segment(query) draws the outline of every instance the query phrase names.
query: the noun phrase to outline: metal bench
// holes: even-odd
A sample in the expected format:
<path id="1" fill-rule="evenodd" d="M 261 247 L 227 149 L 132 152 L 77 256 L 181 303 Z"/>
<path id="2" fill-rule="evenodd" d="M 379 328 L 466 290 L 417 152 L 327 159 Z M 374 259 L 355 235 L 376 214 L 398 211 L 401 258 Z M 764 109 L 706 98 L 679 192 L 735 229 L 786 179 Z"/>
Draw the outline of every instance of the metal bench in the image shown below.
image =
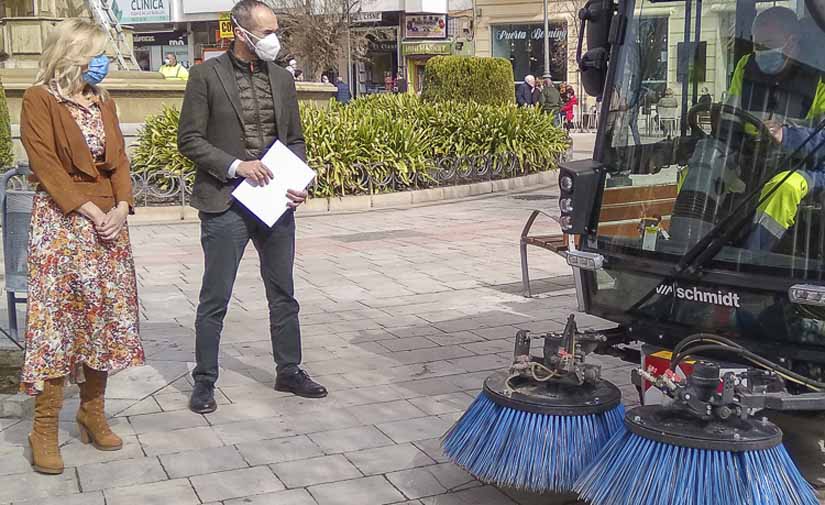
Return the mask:
<path id="1" fill-rule="evenodd" d="M 607 188 L 603 195 L 599 219 L 599 231 L 608 235 L 630 237 L 639 236 L 639 223 L 644 218 L 654 216 L 660 218 L 663 228 L 668 229 L 670 222 L 670 217 L 676 198 L 676 183 L 651 186 L 635 186 Z M 534 246 L 563 255 L 568 250 L 569 235 L 564 234 L 542 235 L 530 235 L 530 231 L 538 215 L 543 215 L 554 221 L 558 218 L 539 210 L 533 210 L 521 233 L 520 248 L 523 292 L 526 297 L 532 297 L 528 267 L 527 246 Z"/>
<path id="2" fill-rule="evenodd" d="M 568 235 L 564 234 L 542 235 L 529 235 L 531 229 L 535 221 L 539 215 L 544 215 L 552 220 L 556 221 L 556 217 L 550 215 L 540 210 L 533 210 L 524 227 L 521 234 L 520 245 L 520 251 L 522 280 L 524 296 L 528 297 L 532 296 L 530 285 L 527 250 L 527 246 L 532 246 L 537 247 L 557 253 L 562 253 L 567 250 L 568 244 Z"/>
<path id="3" fill-rule="evenodd" d="M 27 189 L 25 184 L 18 185 L 19 189 L 10 189 L 9 184 L 14 177 L 21 176 L 27 176 L 31 174 L 29 167 L 22 163 L 15 168 L 3 174 L 0 186 L 0 204 L 4 261 L 5 287 L 7 298 L 9 325 L 8 338 L 21 348 L 17 316 L 17 304 L 27 302 L 25 297 L 18 297 L 18 293 L 27 293 L 27 261 L 29 234 L 34 192 Z"/>

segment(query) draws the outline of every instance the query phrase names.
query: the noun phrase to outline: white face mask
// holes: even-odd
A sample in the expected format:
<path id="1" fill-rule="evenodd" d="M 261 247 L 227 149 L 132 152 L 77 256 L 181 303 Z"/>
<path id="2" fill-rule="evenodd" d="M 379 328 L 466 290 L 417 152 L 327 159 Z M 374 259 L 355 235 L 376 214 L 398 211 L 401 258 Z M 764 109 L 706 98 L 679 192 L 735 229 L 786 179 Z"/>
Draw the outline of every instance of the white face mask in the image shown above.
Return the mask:
<path id="1" fill-rule="evenodd" d="M 236 23 L 236 24 L 244 33 L 246 35 L 247 43 L 254 51 L 258 57 L 262 60 L 271 62 L 275 60 L 281 49 L 280 41 L 275 33 L 270 34 L 263 38 L 258 37 Z M 257 39 L 257 42 L 253 43 L 252 38 Z"/>

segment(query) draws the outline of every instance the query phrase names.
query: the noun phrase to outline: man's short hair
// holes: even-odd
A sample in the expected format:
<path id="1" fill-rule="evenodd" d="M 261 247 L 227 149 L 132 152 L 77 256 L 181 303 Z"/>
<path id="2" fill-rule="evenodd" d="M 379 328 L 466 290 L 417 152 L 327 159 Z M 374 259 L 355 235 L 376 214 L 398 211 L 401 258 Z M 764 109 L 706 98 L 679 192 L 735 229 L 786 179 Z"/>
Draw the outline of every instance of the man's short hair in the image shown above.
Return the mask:
<path id="1" fill-rule="evenodd" d="M 759 13 L 754 20 L 752 30 L 754 34 L 766 31 L 776 30 L 783 34 L 790 35 L 799 33 L 800 29 L 800 23 L 794 11 L 786 7 L 778 6 L 773 6 Z"/>
<path id="2" fill-rule="evenodd" d="M 267 8 L 274 13 L 272 6 L 267 3 L 260 0 L 241 0 L 235 4 L 231 11 L 231 16 L 236 26 L 239 25 L 243 28 L 248 30 L 253 20 L 253 16 L 252 14 L 256 8 L 261 7 Z"/>

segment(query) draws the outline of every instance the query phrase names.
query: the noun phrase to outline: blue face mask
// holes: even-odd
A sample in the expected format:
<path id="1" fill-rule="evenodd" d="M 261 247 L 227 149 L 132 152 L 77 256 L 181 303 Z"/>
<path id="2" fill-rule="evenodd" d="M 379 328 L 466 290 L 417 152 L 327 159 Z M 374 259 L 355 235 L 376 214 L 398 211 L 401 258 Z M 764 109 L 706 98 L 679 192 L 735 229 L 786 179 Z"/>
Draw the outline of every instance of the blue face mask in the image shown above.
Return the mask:
<path id="1" fill-rule="evenodd" d="M 761 71 L 764 73 L 772 75 L 779 73 L 785 65 L 786 58 L 781 48 L 775 48 L 777 49 L 761 50 L 755 51 L 755 60 Z"/>
<path id="2" fill-rule="evenodd" d="M 107 75 L 109 70 L 109 58 L 103 54 L 95 57 L 89 62 L 88 69 L 83 72 L 82 76 L 85 81 L 86 82 L 91 85 L 96 85 L 103 81 Z"/>

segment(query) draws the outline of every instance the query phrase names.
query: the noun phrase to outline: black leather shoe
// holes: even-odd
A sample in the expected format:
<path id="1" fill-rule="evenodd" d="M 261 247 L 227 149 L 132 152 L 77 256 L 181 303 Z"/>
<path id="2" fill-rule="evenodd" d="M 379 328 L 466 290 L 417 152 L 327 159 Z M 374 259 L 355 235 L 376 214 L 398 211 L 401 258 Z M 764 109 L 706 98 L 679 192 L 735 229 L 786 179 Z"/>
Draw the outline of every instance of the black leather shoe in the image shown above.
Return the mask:
<path id="1" fill-rule="evenodd" d="M 313 381 L 304 370 L 298 369 L 295 372 L 279 373 L 276 378 L 275 389 L 284 392 L 289 392 L 302 397 L 313 398 L 321 398 L 326 397 L 328 393 L 325 387 Z"/>
<path id="2" fill-rule="evenodd" d="M 200 414 L 205 414 L 214 412 L 218 408 L 214 398 L 214 385 L 204 382 L 195 382 L 193 390 L 190 397 L 189 407 L 191 411 Z"/>

